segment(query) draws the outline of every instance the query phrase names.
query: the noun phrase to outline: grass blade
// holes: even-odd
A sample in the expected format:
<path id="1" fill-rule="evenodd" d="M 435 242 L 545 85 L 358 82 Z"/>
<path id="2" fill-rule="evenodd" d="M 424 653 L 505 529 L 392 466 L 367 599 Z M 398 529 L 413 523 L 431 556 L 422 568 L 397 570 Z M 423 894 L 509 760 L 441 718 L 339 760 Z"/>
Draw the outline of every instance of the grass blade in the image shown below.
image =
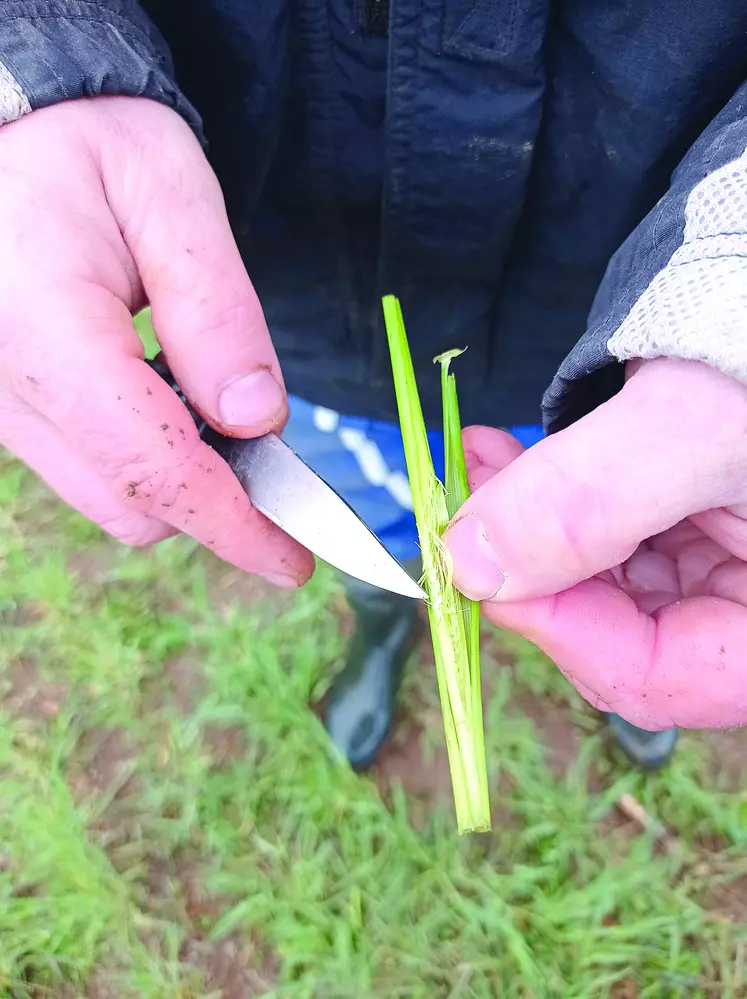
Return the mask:
<path id="1" fill-rule="evenodd" d="M 490 815 L 486 771 L 479 670 L 479 612 L 452 586 L 450 565 L 441 537 L 450 517 L 469 493 L 465 468 L 455 381 L 448 371 L 448 362 L 455 353 L 447 355 L 442 370 L 445 442 L 447 464 L 446 487 L 436 478 L 400 305 L 394 296 L 386 296 L 383 304 L 397 403 L 423 563 L 423 584 L 428 595 L 428 610 L 453 788 L 458 829 L 462 832 L 490 829 Z"/>
<path id="2" fill-rule="evenodd" d="M 462 436 L 462 430 L 455 376 L 449 371 L 451 361 L 462 354 L 464 350 L 456 349 L 438 356 L 433 361 L 441 365 L 446 501 L 450 520 L 470 495 Z M 457 598 L 461 607 L 467 644 L 470 678 L 470 690 L 472 697 L 473 722 L 478 742 L 475 749 L 476 757 L 482 768 L 481 781 L 487 784 L 486 760 L 485 756 L 480 667 L 480 605 L 457 592 Z"/>

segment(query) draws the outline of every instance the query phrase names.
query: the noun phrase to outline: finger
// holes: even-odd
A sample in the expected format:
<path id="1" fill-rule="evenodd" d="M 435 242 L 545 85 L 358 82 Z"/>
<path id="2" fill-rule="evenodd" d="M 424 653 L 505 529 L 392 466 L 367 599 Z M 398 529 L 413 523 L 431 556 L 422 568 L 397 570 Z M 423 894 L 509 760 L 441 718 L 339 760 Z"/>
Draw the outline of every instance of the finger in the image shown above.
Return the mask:
<path id="1" fill-rule="evenodd" d="M 738 559 L 730 559 L 713 568 L 710 572 L 703 591 L 715 597 L 719 597 L 741 605 L 747 608 L 747 564 Z"/>
<path id="2" fill-rule="evenodd" d="M 735 502 L 744 488 L 747 460 L 741 429 L 747 422 L 747 390 L 731 379 L 696 363 L 662 360 L 640 369 L 617 396 L 565 431 L 548 438 L 526 451 L 476 491 L 457 515 L 444 536 L 454 562 L 454 582 L 469 598 L 515 600 L 557 592 L 626 560 L 643 539 L 665 530 L 695 511 Z"/>
<path id="3" fill-rule="evenodd" d="M 729 560 L 729 554 L 706 536 L 702 536 L 698 540 L 694 540 L 683 546 L 677 557 L 677 570 L 680 583 L 680 592 L 684 597 L 706 595 L 710 592 L 709 581 L 711 574 L 715 567 Z"/>
<path id="4" fill-rule="evenodd" d="M 3 443 L 12 453 L 35 471 L 64 501 L 123 543 L 133 546 L 144 546 L 163 540 L 177 533 L 175 528 L 156 518 L 139 513 L 117 496 L 90 463 L 65 440 L 56 427 L 43 417 L 33 412 L 19 400 L 13 404 L 13 414 L 8 414 L 9 405 L 4 399 L 3 408 L 4 417 L 10 416 L 3 431 Z"/>
<path id="5" fill-rule="evenodd" d="M 678 596 L 668 591 L 652 590 L 638 591 L 634 590 L 630 590 L 629 595 L 635 604 L 638 610 L 650 616 L 665 606 L 673 604 L 676 600 Z"/>
<path id="6" fill-rule="evenodd" d="M 727 551 L 741 559 L 747 560 L 747 523 L 743 517 L 737 515 L 726 509 L 720 508 L 707 511 L 691 516 L 693 523 L 716 543 Z"/>
<path id="7" fill-rule="evenodd" d="M 627 592 L 634 592 L 643 593 L 655 591 L 671 594 L 671 600 L 680 596 L 680 586 L 677 566 L 674 560 L 659 552 L 647 550 L 636 553 L 625 563 L 623 589 Z"/>
<path id="8" fill-rule="evenodd" d="M 254 436 L 281 429 L 289 416 L 283 379 L 262 310 L 240 256 L 230 227 L 220 187 L 197 141 L 185 123 L 164 108 L 164 127 L 175 134 L 159 145 L 160 156 L 152 158 L 136 182 L 103 152 L 106 195 L 121 226 L 123 237 L 134 258 L 152 310 L 154 328 L 175 377 L 189 399 L 217 430 L 236 436 Z"/>
<path id="9" fill-rule="evenodd" d="M 463 442 L 468 479 L 471 492 L 475 491 L 499 471 L 520 455 L 524 451 L 524 447 L 517 439 L 507 432 L 484 426 L 467 427 L 463 432 Z"/>
<path id="10" fill-rule="evenodd" d="M 747 610 L 720 598 L 700 597 L 666 605 L 651 616 L 639 610 L 632 599 L 613 586 L 600 580 L 589 580 L 555 596 L 515 603 L 485 603 L 484 614 L 499 626 L 515 630 L 540 646 L 591 703 L 613 711 L 643 729 L 725 727 L 747 723 L 747 666 L 743 652 L 747 638 Z"/>
<path id="11" fill-rule="evenodd" d="M 240 568 L 273 578 L 282 585 L 295 586 L 307 580 L 314 568 L 310 554 L 254 509 L 227 464 L 199 438 L 196 426 L 176 394 L 140 358 L 127 352 L 133 328 L 128 310 L 114 296 L 95 296 L 90 290 L 85 313 L 74 317 L 52 303 L 43 305 L 57 316 L 58 333 L 45 355 L 20 358 L 27 376 L 16 379 L 23 392 L 97 468 L 116 494 L 133 511 L 165 520 Z M 52 321 L 36 313 L 35 322 Z"/>
<path id="12" fill-rule="evenodd" d="M 701 540 L 704 534 L 690 519 L 686 519 L 667 530 L 648 539 L 648 544 L 651 549 L 661 552 L 671 558 L 676 558 L 683 547 L 691 542 Z"/>

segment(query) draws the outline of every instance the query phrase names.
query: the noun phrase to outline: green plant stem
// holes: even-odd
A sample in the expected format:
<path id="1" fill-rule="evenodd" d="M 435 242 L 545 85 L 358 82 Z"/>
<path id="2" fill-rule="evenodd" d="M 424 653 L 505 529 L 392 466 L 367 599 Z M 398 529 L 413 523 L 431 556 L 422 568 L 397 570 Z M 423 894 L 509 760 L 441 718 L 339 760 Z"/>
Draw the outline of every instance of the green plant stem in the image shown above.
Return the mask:
<path id="1" fill-rule="evenodd" d="M 396 298 L 387 295 L 383 303 L 401 429 L 423 562 L 423 584 L 428 595 L 428 611 L 453 789 L 458 829 L 462 832 L 490 829 L 490 818 L 479 680 L 479 622 L 475 625 L 477 615 L 451 583 L 451 567 L 441 537 L 450 519 L 448 492 L 435 474 L 400 305 Z M 452 466 L 446 481 L 452 485 L 452 500 L 459 506 L 458 497 L 468 495 L 466 472 L 460 435 L 456 388 L 447 366 L 443 384 L 449 388 L 445 395 L 445 417 L 448 411 L 448 454 Z"/>

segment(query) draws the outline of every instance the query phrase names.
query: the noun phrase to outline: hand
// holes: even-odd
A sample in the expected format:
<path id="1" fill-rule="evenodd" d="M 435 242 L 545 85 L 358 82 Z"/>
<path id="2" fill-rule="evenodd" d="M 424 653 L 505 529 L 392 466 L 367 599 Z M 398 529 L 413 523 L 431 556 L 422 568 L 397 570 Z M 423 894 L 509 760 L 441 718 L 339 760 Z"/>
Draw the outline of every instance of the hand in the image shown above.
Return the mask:
<path id="1" fill-rule="evenodd" d="M 189 128 L 174 112 L 153 102 L 134 98 L 98 98 L 59 104 L 0 128 L 0 441 L 31 466 L 69 503 L 127 544 L 146 544 L 183 530 L 227 561 L 290 587 L 305 581 L 313 570 L 312 556 L 252 508 L 227 465 L 204 443 L 176 394 L 147 366 L 130 316 L 150 301 L 156 331 L 175 376 L 194 405 L 216 429 L 234 436 L 254 436 L 284 426 L 287 403 L 282 377 L 261 310 L 232 237 L 218 183 Z"/>
<path id="2" fill-rule="evenodd" d="M 747 724 L 747 387 L 699 363 L 663 359 L 636 366 L 621 393 L 574 425 L 525 452 L 511 435 L 481 427 L 465 431 L 465 443 L 473 495 L 459 512 L 445 535 L 454 561 L 454 582 L 468 596 L 485 601 L 483 612 L 499 626 L 514 630 L 539 645 L 592 704 L 650 730 L 672 727 L 723 727 Z"/>

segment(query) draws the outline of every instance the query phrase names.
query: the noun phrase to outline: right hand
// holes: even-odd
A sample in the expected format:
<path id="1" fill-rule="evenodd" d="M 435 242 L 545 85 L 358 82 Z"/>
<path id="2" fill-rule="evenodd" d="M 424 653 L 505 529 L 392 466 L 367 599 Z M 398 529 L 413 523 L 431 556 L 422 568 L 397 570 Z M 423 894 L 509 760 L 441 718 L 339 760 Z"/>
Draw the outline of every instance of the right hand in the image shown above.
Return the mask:
<path id="1" fill-rule="evenodd" d="M 483 613 L 498 626 L 513 629 L 542 648 L 591 704 L 645 729 L 730 727 L 747 724 L 747 445 L 747 385 L 701 362 L 662 357 L 642 363 L 628 362 L 629 379 L 616 395 L 567 428 L 526 450 L 510 435 L 483 427 L 464 431 L 471 495 L 444 536 L 452 556 L 454 584 L 473 599 L 483 600 Z"/>
<path id="2" fill-rule="evenodd" d="M 31 114 L 0 129 L 0 442 L 38 472 L 67 502 L 125 543 L 141 546 L 184 531 L 234 565 L 289 587 L 305 582 L 313 570 L 313 557 L 253 508 L 226 463 L 199 438 L 195 424 L 175 393 L 146 365 L 131 315 L 150 301 L 156 332 L 176 379 L 196 409 L 222 434 L 247 438 L 282 429 L 288 414 L 283 380 L 259 302 L 246 273 L 229 226 L 219 185 L 190 129 L 175 112 L 146 99 L 103 97 L 60 104 Z"/>

